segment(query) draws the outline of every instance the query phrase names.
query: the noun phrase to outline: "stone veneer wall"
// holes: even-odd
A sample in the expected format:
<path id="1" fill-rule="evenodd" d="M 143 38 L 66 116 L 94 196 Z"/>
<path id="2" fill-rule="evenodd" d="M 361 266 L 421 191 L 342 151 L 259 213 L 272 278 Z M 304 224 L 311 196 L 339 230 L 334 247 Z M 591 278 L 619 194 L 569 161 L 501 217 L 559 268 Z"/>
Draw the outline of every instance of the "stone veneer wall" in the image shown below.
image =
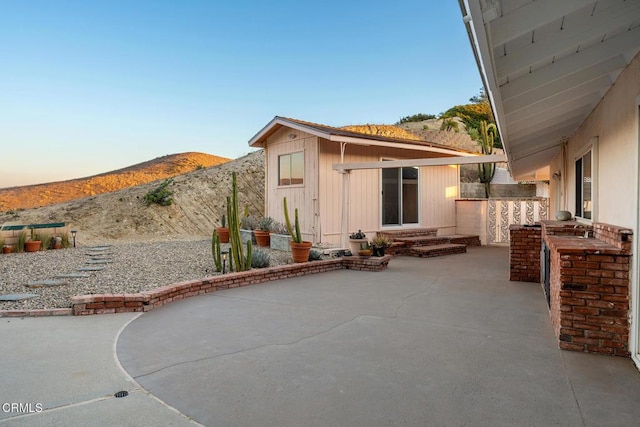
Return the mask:
<path id="1" fill-rule="evenodd" d="M 510 258 L 509 262 L 510 268 L 510 281 L 514 281 L 533 282 L 540 283 L 541 274 L 540 265 L 541 238 L 542 232 L 541 228 L 527 227 L 523 225 L 510 225 Z"/>

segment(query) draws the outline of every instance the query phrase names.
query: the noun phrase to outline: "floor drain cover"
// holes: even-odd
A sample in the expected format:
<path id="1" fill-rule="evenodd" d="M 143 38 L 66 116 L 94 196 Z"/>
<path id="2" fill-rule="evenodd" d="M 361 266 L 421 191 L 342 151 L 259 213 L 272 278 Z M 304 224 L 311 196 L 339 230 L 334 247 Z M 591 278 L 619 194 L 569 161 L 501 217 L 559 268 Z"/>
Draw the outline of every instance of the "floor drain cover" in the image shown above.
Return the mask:
<path id="1" fill-rule="evenodd" d="M 128 396 L 129 393 L 126 391 L 118 391 L 120 392 L 116 392 L 114 395 L 116 398 L 120 398 Z"/>

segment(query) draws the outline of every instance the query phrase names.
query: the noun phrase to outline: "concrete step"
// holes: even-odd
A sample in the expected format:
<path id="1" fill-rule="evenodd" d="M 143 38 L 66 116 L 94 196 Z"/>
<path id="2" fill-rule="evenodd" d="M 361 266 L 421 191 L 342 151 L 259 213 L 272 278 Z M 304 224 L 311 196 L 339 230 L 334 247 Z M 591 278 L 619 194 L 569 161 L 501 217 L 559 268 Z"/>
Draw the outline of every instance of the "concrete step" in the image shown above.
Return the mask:
<path id="1" fill-rule="evenodd" d="M 449 235 L 441 237 L 448 237 L 451 243 L 460 244 L 464 244 L 468 246 L 481 246 L 481 242 L 479 236 L 475 235 Z"/>
<path id="2" fill-rule="evenodd" d="M 435 257 L 454 254 L 462 253 L 466 253 L 466 245 L 460 244 L 443 244 L 439 245 L 436 245 L 417 247 L 408 248 L 405 254 L 410 256 L 423 257 Z"/>
<path id="3" fill-rule="evenodd" d="M 404 237 L 423 236 L 436 236 L 438 228 L 416 228 L 414 229 L 388 230 L 382 231 L 378 233 L 393 239 Z"/>
<path id="4" fill-rule="evenodd" d="M 398 237 L 394 238 L 394 242 L 400 242 L 404 243 L 409 247 L 415 247 L 426 246 L 439 245 L 451 243 L 450 239 L 445 236 L 411 236 L 409 237 Z"/>

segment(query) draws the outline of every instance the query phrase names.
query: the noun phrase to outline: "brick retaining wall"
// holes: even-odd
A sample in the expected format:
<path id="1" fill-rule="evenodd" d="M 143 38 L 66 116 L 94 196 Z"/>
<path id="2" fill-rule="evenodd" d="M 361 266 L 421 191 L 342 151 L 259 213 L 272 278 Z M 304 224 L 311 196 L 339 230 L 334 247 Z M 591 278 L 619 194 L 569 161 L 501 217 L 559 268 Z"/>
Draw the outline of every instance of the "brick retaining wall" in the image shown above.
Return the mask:
<path id="1" fill-rule="evenodd" d="M 342 269 L 347 269 L 365 271 L 381 271 L 387 268 L 391 256 L 362 258 L 358 257 L 346 257 L 328 260 L 284 265 L 208 277 L 200 279 L 176 283 L 140 293 L 128 294 L 97 294 L 72 297 L 72 308 L 58 309 L 24 310 L 14 310 L 0 311 L 0 317 L 24 317 L 107 314 L 127 312 L 145 312 L 172 302 L 198 295 L 214 292 L 220 289 L 226 289 L 263 283 L 268 281 L 277 280 Z"/>

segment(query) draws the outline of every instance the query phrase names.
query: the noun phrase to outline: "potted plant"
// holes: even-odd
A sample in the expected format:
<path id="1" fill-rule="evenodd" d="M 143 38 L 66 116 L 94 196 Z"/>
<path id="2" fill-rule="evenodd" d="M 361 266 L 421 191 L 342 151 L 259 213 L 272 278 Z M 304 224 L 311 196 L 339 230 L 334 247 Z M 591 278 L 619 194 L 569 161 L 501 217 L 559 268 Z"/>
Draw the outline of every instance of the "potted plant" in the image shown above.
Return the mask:
<path id="1" fill-rule="evenodd" d="M 380 257 L 385 255 L 385 249 L 390 246 L 391 242 L 389 238 L 381 234 L 378 234 L 372 239 L 371 246 L 373 252 L 373 256 L 380 256 Z"/>
<path id="2" fill-rule="evenodd" d="M 254 229 L 254 233 L 258 246 L 270 246 L 270 236 L 271 228 L 274 224 L 274 220 L 270 217 L 264 217 L 259 221 L 258 228 Z"/>
<path id="3" fill-rule="evenodd" d="M 367 258 L 371 256 L 372 252 L 368 242 L 365 238 L 365 242 L 360 244 L 360 247 L 357 252 L 359 256 Z"/>
<path id="4" fill-rule="evenodd" d="M 286 251 L 290 251 L 290 243 L 292 239 L 285 225 L 280 222 L 275 221 L 271 227 L 270 238 L 270 248 L 275 250 Z"/>
<path id="5" fill-rule="evenodd" d="M 216 227 L 216 231 L 220 239 L 221 244 L 222 243 L 229 243 L 229 228 L 226 227 L 226 218 L 225 214 L 223 214 L 221 220 L 221 227 Z"/>
<path id="6" fill-rule="evenodd" d="M 368 243 L 366 236 L 366 234 L 359 229 L 358 232 L 353 233 L 349 236 L 349 240 L 350 248 L 352 255 L 357 254 L 360 249 L 360 245 L 364 243 Z"/>
<path id="7" fill-rule="evenodd" d="M 31 227 L 31 235 L 29 240 L 24 243 L 24 251 L 27 252 L 36 252 L 40 250 L 40 247 L 42 243 L 42 241 L 38 239 L 38 236 L 34 233 L 34 229 L 35 228 Z"/>
<path id="8" fill-rule="evenodd" d="M 255 218 L 249 215 L 245 215 L 240 220 L 240 232 L 243 243 L 250 239 L 254 243 L 256 243 L 256 238 L 253 231 L 257 228 L 258 223 Z M 247 211 L 245 207 L 245 212 Z"/>
<path id="9" fill-rule="evenodd" d="M 58 236 L 54 236 L 52 245 L 53 249 L 60 249 L 63 247 L 62 242 L 62 237 Z"/>
<path id="10" fill-rule="evenodd" d="M 0 236 L 0 247 L 2 247 L 2 253 L 4 254 L 8 254 L 13 252 L 13 247 L 9 245 L 5 245 L 5 240 L 4 238 Z"/>
<path id="11" fill-rule="evenodd" d="M 309 254 L 311 250 L 312 243 L 307 241 L 303 241 L 300 231 L 298 215 L 298 210 L 296 207 L 294 212 L 295 218 L 295 228 L 292 227 L 289 217 L 286 198 L 283 199 L 285 221 L 288 231 L 291 236 L 292 240 L 290 244 L 293 259 L 295 263 L 307 262 L 309 258 Z"/>

